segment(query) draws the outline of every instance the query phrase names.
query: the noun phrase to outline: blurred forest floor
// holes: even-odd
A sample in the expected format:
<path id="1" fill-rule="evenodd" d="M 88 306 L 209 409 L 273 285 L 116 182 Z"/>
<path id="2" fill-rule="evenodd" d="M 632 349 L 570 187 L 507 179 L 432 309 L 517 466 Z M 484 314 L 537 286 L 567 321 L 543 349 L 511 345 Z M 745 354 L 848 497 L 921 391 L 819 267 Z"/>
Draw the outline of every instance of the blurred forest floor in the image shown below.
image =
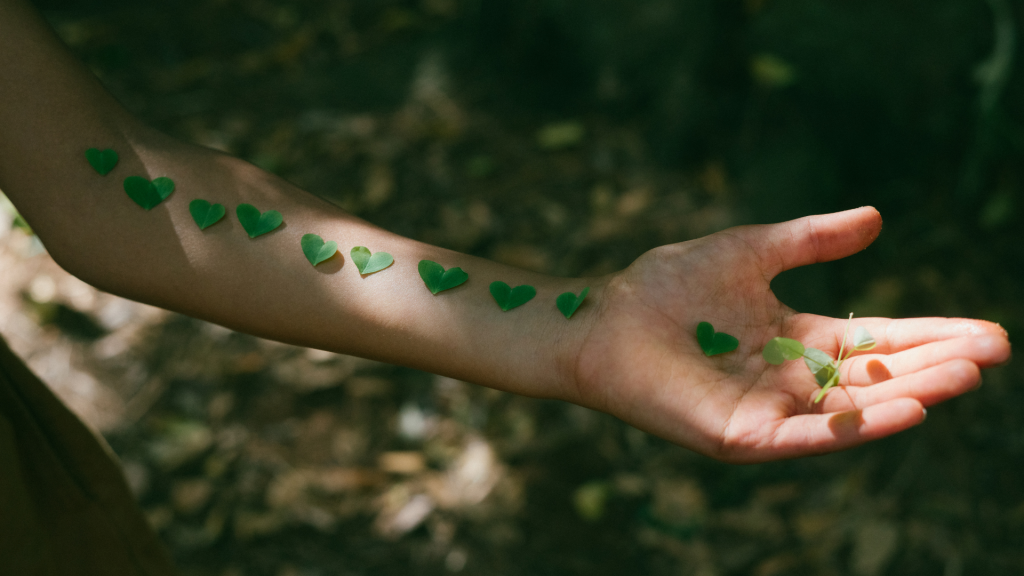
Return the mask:
<path id="1" fill-rule="evenodd" d="M 882 211 L 887 226 L 874 247 L 847 260 L 786 273 L 774 284 L 781 299 L 799 310 L 838 316 L 967 316 L 999 321 L 1014 335 L 1024 329 L 1024 234 L 1019 223 L 1024 175 L 1024 70 L 1020 50 L 1024 11 L 1009 0 L 814 1 L 626 0 L 575 1 L 391 0 L 177 0 L 161 3 L 97 0 L 40 5 L 61 37 L 129 109 L 171 135 L 240 156 L 396 233 L 526 268 L 561 275 L 602 274 L 622 268 L 647 249 L 745 223 L 775 221 L 872 203 Z M 418 574 L 947 575 L 1024 573 L 1024 371 L 1019 363 L 986 372 L 982 389 L 931 410 L 924 426 L 841 454 L 754 466 L 723 465 L 641 433 L 605 415 L 562 403 L 527 399 L 408 369 L 269 342 L 98 292 L 60 270 L 8 205 L 0 224 L 0 333 L 73 409 L 108 438 L 149 518 L 187 576 L 287 576 Z"/>

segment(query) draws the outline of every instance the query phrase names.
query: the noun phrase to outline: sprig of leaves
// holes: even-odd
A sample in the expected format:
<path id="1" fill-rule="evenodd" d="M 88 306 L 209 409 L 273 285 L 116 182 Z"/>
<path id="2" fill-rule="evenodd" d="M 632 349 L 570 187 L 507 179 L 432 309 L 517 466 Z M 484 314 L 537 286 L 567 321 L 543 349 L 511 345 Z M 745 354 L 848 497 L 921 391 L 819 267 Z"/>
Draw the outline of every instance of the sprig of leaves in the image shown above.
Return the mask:
<path id="1" fill-rule="evenodd" d="M 840 370 L 841 364 L 852 355 L 853 351 L 866 351 L 874 348 L 877 343 L 871 334 L 862 325 L 856 328 L 852 342 L 852 347 L 848 350 L 845 359 L 843 356 L 853 316 L 851 311 L 837 360 L 820 350 L 806 347 L 797 340 L 780 337 L 774 338 L 767 343 L 762 353 L 763 358 L 772 365 L 781 365 L 784 361 L 802 358 L 821 389 L 814 402 L 818 403 L 831 388 L 839 384 Z"/>

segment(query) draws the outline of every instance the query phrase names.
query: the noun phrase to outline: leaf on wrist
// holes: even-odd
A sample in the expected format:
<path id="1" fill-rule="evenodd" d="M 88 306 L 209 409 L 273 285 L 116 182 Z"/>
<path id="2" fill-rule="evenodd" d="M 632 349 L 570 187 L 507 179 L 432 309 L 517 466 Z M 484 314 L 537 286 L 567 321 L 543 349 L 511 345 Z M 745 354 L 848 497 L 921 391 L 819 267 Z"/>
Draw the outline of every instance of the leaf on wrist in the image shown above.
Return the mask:
<path id="1" fill-rule="evenodd" d="M 738 347 L 738 339 L 731 335 L 721 332 L 716 332 L 712 324 L 705 322 L 700 322 L 697 327 L 696 335 L 699 344 L 704 354 L 708 357 L 733 351 Z"/>
<path id="2" fill-rule="evenodd" d="M 174 191 L 175 185 L 171 179 L 166 177 L 159 177 L 151 181 L 143 177 L 131 176 L 124 180 L 123 187 L 128 196 L 137 204 L 148 211 L 158 205 Z"/>
<path id="3" fill-rule="evenodd" d="M 236 214 L 243 228 L 251 239 L 255 238 L 273 231 L 283 224 L 283 217 L 280 212 L 273 210 L 269 210 L 262 213 L 255 207 L 249 204 L 242 203 L 236 209 Z"/>
<path id="4" fill-rule="evenodd" d="M 226 210 L 223 204 L 216 203 L 212 203 L 203 199 L 195 199 L 190 202 L 189 207 L 189 211 L 196 225 L 203 231 L 223 219 L 226 214 Z"/>
<path id="5" fill-rule="evenodd" d="M 393 264 L 394 260 L 391 254 L 384 252 L 371 253 L 368 248 L 361 246 L 357 246 L 351 250 L 350 255 L 360 274 L 365 276 L 385 269 Z"/>
<path id="6" fill-rule="evenodd" d="M 496 281 L 491 283 L 489 289 L 492 296 L 502 310 L 507 311 L 522 305 L 533 299 L 536 295 L 536 290 L 533 286 L 525 285 L 517 286 L 513 288 L 506 283 L 501 281 Z"/>
<path id="7" fill-rule="evenodd" d="M 418 267 L 419 273 L 425 284 L 432 294 L 437 294 L 442 291 L 448 290 L 456 287 L 464 283 L 468 280 L 468 274 L 458 267 L 445 270 L 443 266 L 435 262 L 427 260 L 420 260 Z"/>
<path id="8" fill-rule="evenodd" d="M 589 287 L 585 287 L 578 296 L 572 292 L 561 293 L 556 300 L 556 305 L 566 319 L 570 319 L 581 305 L 586 298 L 589 292 Z"/>
<path id="9" fill-rule="evenodd" d="M 96 148 L 91 148 L 85 151 L 85 157 L 90 165 L 99 175 L 104 176 L 108 174 L 115 168 L 119 161 L 119 157 L 116 151 L 109 149 L 100 150 Z"/>
<path id="10" fill-rule="evenodd" d="M 312 266 L 316 266 L 334 256 L 338 249 L 337 243 L 334 241 L 325 242 L 319 235 L 313 234 L 306 234 L 301 238 L 300 242 L 303 253 Z"/>

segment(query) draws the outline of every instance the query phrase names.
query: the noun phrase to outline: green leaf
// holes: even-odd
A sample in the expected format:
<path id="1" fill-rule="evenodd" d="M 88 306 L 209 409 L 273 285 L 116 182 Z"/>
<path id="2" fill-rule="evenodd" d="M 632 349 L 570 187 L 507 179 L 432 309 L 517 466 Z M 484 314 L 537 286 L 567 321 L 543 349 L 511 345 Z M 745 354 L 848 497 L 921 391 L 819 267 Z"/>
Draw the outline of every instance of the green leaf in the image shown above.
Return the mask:
<path id="1" fill-rule="evenodd" d="M 574 491 L 573 496 L 573 503 L 577 513 L 581 518 L 589 522 L 594 522 L 600 519 L 604 515 L 607 501 L 611 493 L 610 485 L 606 482 L 598 481 L 591 481 L 581 486 Z"/>
<path id="2" fill-rule="evenodd" d="M 765 360 L 774 365 L 780 365 L 786 360 L 795 360 L 803 356 L 805 348 L 799 341 L 787 338 L 777 337 L 769 341 L 766 345 L 762 353 Z"/>
<path id="3" fill-rule="evenodd" d="M 707 322 L 700 322 L 697 327 L 696 334 L 699 345 L 706 356 L 710 357 L 716 355 L 730 352 L 734 350 L 738 347 L 738 339 L 730 335 L 723 332 L 715 332 L 713 325 Z"/>
<path id="4" fill-rule="evenodd" d="M 838 372 L 837 372 L 823 385 L 821 390 L 815 399 L 813 403 L 818 403 L 825 396 L 829 389 L 833 387 L 838 384 L 839 376 Z"/>
<path id="5" fill-rule="evenodd" d="M 236 209 L 236 214 L 243 228 L 251 239 L 273 231 L 283 224 L 283 217 L 279 211 L 272 210 L 262 213 L 255 207 L 249 204 L 242 203 Z"/>
<path id="6" fill-rule="evenodd" d="M 123 187 L 128 196 L 137 204 L 147 211 L 158 205 L 172 193 L 175 187 L 174 183 L 170 178 L 159 177 L 151 181 L 139 176 L 130 176 L 124 180 Z"/>
<path id="7" fill-rule="evenodd" d="M 819 386 L 824 386 L 833 376 L 837 374 L 837 367 L 833 359 L 826 353 L 820 350 L 813 348 L 807 348 L 803 356 L 805 362 L 807 366 L 814 375 Z"/>
<path id="8" fill-rule="evenodd" d="M 572 292 L 561 293 L 556 300 L 556 305 L 566 319 L 570 319 L 586 298 L 589 292 L 589 287 L 585 287 L 581 292 L 579 296 Z"/>
<path id="9" fill-rule="evenodd" d="M 204 230 L 221 220 L 225 216 L 226 212 L 224 205 L 217 203 L 212 204 L 206 200 L 200 199 L 195 199 L 189 203 L 189 212 L 200 230 Z"/>
<path id="10" fill-rule="evenodd" d="M 507 311 L 522 305 L 533 299 L 536 295 L 536 290 L 533 286 L 525 285 L 516 286 L 515 288 L 510 287 L 507 283 L 500 281 L 495 281 L 490 284 L 490 293 L 503 311 Z"/>
<path id="11" fill-rule="evenodd" d="M 859 351 L 872 350 L 877 344 L 873 336 L 863 327 L 859 326 L 855 331 L 853 341 L 854 349 Z"/>
<path id="12" fill-rule="evenodd" d="M 537 142 L 541 149 L 552 151 L 561 150 L 578 145 L 584 138 L 586 134 L 586 130 L 581 123 L 573 121 L 566 121 L 557 123 L 549 124 L 540 129 L 537 134 Z"/>
<path id="13" fill-rule="evenodd" d="M 95 148 L 91 148 L 85 151 L 85 157 L 90 165 L 99 175 L 104 176 L 110 173 L 118 163 L 119 157 L 117 153 L 112 149 L 108 149 L 100 150 Z"/>
<path id="14" fill-rule="evenodd" d="M 800 358 L 804 355 L 805 349 L 804 345 L 799 341 L 792 339 L 779 337 L 774 340 L 777 340 L 782 353 L 786 360 L 795 360 Z"/>
<path id="15" fill-rule="evenodd" d="M 334 256 L 338 249 L 337 243 L 334 241 L 325 242 L 319 235 L 313 234 L 305 234 L 301 239 L 300 243 L 303 253 L 307 259 L 314 267 Z"/>
<path id="16" fill-rule="evenodd" d="M 380 252 L 372 254 L 368 248 L 361 246 L 357 246 L 352 249 L 350 253 L 351 258 L 361 275 L 368 275 L 382 270 L 390 266 L 394 261 L 393 256 L 385 252 Z"/>
<path id="17" fill-rule="evenodd" d="M 456 267 L 446 270 L 439 264 L 435 262 L 427 260 L 420 260 L 418 267 L 419 273 L 425 284 L 431 292 L 433 294 L 456 287 L 468 281 L 468 274 L 458 267 Z"/>

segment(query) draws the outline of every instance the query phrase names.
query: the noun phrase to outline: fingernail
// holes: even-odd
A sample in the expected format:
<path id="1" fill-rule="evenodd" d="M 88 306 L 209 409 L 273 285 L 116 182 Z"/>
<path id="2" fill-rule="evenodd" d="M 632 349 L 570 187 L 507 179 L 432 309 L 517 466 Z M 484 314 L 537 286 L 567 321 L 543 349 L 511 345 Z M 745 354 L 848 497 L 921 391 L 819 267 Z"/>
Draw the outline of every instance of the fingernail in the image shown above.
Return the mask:
<path id="1" fill-rule="evenodd" d="M 922 418 L 921 423 L 922 423 L 927 419 L 927 415 L 928 413 L 926 408 L 922 408 Z"/>

